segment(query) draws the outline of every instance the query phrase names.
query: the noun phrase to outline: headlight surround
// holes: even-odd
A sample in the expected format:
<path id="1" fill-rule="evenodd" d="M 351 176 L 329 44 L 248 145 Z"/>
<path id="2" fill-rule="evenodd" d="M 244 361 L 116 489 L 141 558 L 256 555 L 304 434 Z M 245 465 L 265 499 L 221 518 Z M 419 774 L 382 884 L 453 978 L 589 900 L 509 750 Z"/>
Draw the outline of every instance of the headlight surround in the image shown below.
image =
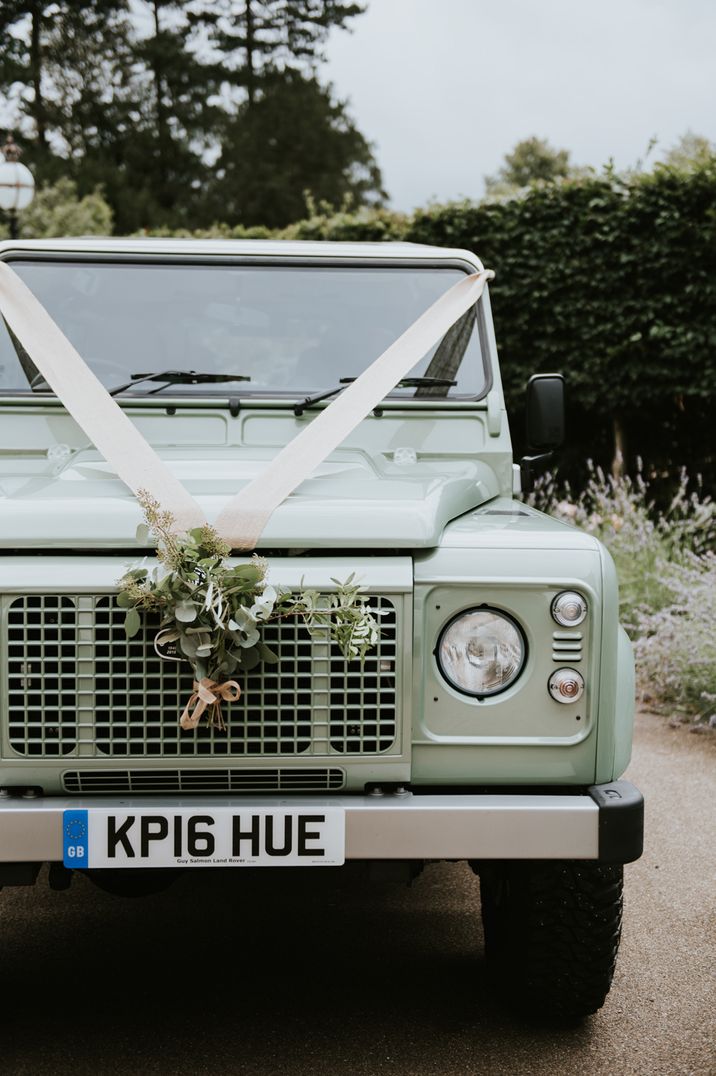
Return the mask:
<path id="1" fill-rule="evenodd" d="M 489 697 L 507 690 L 518 678 L 525 664 L 527 653 L 525 637 L 517 622 L 508 614 L 486 606 L 460 612 L 442 629 L 435 652 L 439 669 L 449 684 L 459 692 L 475 697 Z"/>

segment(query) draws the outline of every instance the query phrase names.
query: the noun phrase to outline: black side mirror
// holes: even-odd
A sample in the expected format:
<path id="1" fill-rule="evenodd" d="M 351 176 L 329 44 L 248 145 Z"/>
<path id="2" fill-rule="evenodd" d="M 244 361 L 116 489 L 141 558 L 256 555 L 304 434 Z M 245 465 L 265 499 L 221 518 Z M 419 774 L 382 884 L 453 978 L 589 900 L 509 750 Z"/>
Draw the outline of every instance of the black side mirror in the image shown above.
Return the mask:
<path id="1" fill-rule="evenodd" d="M 565 422 L 564 377 L 559 374 L 540 374 L 531 376 L 527 386 L 526 415 L 527 445 L 530 450 L 542 452 L 551 452 L 560 447 L 564 440 Z"/>
<path id="2" fill-rule="evenodd" d="M 565 404 L 564 379 L 561 374 L 538 374 L 531 377 L 527 386 L 526 409 L 526 437 L 529 450 L 536 454 L 524 457 L 520 462 L 521 482 L 523 492 L 527 492 L 532 488 L 534 472 L 540 463 L 545 463 L 551 458 L 554 451 L 563 444 L 565 431 Z"/>

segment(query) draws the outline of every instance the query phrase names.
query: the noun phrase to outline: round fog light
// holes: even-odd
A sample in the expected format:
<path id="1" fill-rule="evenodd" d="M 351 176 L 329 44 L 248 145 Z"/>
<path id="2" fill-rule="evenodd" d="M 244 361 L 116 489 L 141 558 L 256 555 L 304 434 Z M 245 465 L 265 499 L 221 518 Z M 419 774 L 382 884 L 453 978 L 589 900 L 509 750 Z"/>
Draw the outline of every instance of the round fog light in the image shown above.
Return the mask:
<path id="1" fill-rule="evenodd" d="M 579 593 L 572 591 L 566 591 L 557 595 L 553 601 L 551 610 L 553 619 L 562 626 L 567 627 L 577 626 L 583 622 L 587 614 L 587 604 L 585 600 Z"/>
<path id="2" fill-rule="evenodd" d="M 561 703 L 572 703 L 578 701 L 584 693 L 584 681 L 579 671 L 567 668 L 562 668 L 555 671 L 550 678 L 548 686 L 551 697 Z"/>

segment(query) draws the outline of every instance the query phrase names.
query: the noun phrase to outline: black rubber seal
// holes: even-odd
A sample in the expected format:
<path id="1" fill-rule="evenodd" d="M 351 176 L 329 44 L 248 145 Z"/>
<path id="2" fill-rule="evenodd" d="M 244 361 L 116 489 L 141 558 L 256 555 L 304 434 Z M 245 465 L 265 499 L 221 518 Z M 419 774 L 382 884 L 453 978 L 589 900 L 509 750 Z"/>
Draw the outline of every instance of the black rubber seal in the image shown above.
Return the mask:
<path id="1" fill-rule="evenodd" d="M 586 791 L 599 807 L 598 833 L 600 862 L 622 864 L 635 861 L 641 856 L 643 849 L 644 800 L 640 791 L 628 781 L 619 780 L 611 783 L 590 786 Z"/>

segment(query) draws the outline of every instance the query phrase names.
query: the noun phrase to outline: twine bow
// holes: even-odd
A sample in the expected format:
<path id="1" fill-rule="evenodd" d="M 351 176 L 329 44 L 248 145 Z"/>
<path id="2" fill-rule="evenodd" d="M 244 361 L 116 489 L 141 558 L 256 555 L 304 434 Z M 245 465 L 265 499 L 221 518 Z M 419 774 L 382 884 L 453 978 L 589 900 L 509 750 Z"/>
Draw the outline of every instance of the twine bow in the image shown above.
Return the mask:
<path id="1" fill-rule="evenodd" d="M 221 711 L 221 701 L 237 702 L 241 694 L 241 688 L 236 681 L 231 680 L 220 683 L 208 678 L 204 678 L 193 683 L 193 692 L 185 707 L 180 719 L 180 727 L 185 730 L 192 730 L 197 727 L 204 713 L 208 709 L 207 719 L 208 725 L 224 731 L 226 727 Z"/>

